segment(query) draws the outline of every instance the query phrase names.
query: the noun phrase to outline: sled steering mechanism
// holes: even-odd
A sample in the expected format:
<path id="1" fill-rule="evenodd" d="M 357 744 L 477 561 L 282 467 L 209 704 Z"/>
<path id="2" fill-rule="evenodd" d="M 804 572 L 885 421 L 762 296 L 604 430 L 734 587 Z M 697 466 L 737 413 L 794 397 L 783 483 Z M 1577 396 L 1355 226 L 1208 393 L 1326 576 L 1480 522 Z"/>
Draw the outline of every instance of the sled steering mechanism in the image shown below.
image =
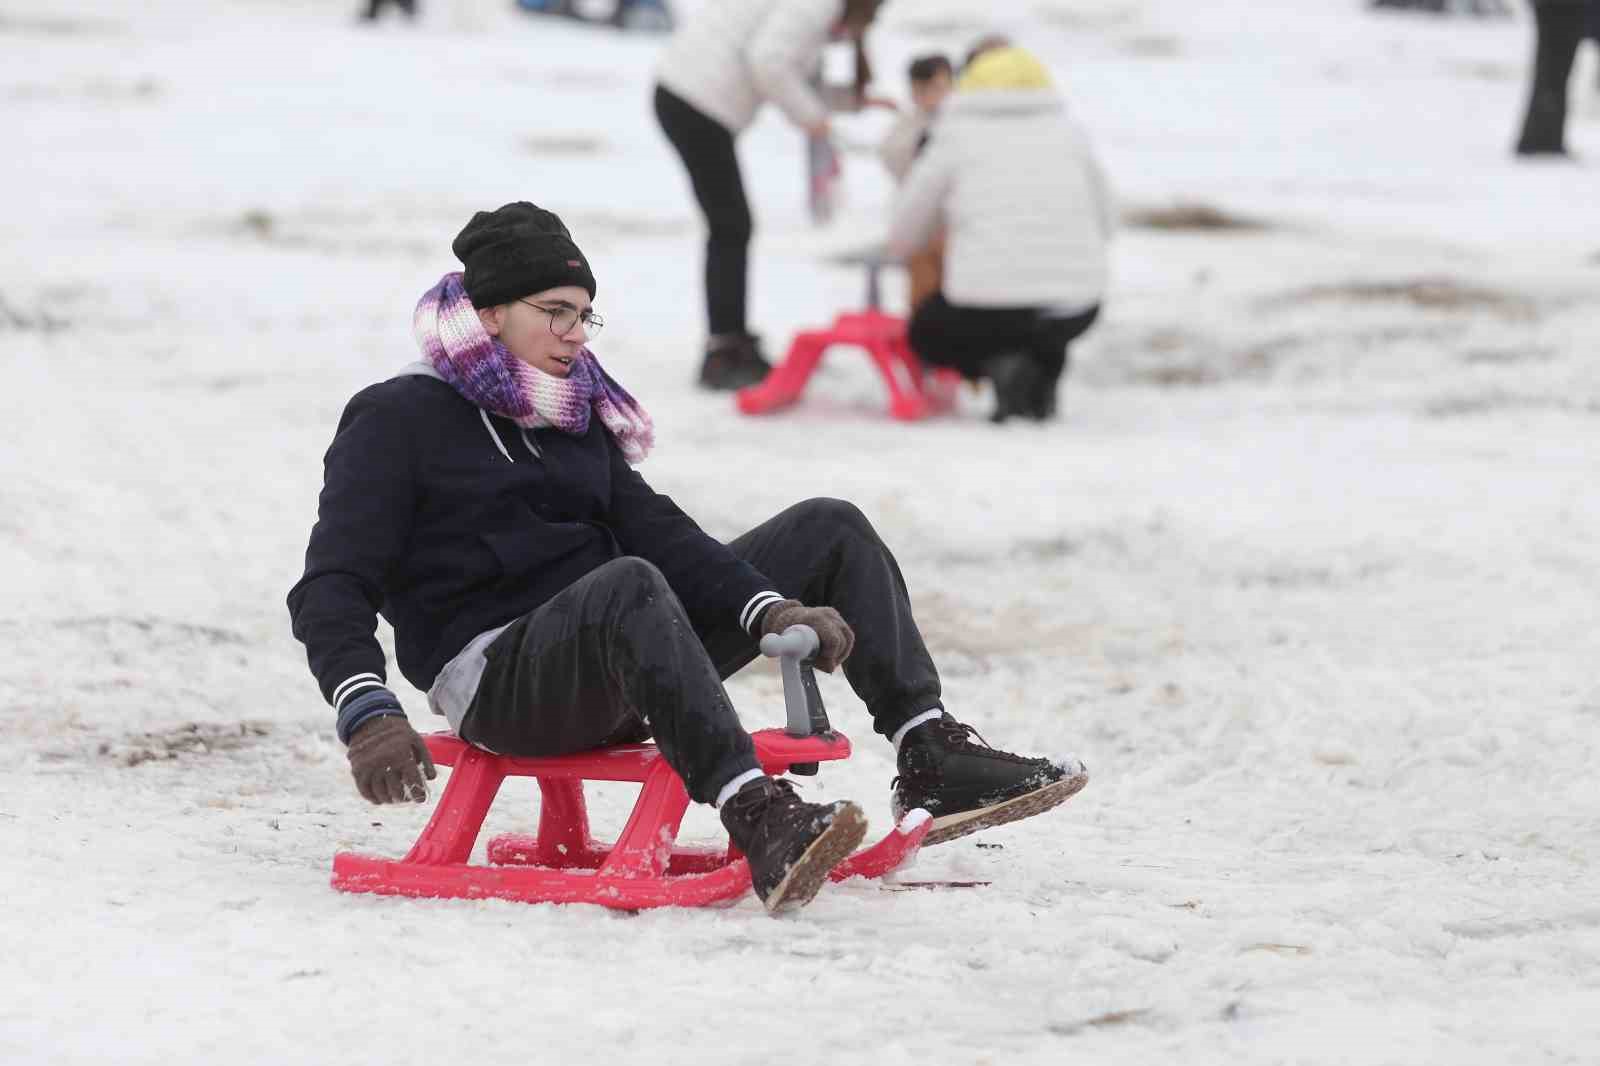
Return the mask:
<path id="1" fill-rule="evenodd" d="M 809 626 L 795 624 L 780 634 L 767 634 L 761 638 L 760 649 L 766 656 L 779 659 L 785 697 L 787 720 L 785 732 L 789 737 L 800 738 L 816 736 L 832 744 L 837 736 L 832 730 L 814 674 L 812 663 L 820 647 L 820 639 Z M 815 776 L 819 770 L 819 762 L 791 764 L 788 773 L 804 776 Z"/>
<path id="2" fill-rule="evenodd" d="M 341 891 L 438 898 L 491 898 L 531 902 L 586 903 L 627 910 L 664 906 L 701 906 L 737 898 L 751 888 L 748 863 L 731 843 L 716 847 L 678 845 L 675 840 L 690 797 L 654 744 L 619 745 L 571 755 L 533 758 L 497 755 L 471 746 L 449 732 L 424 737 L 435 764 L 452 768 L 432 816 L 408 854 L 397 861 L 341 852 L 334 856 L 332 886 Z M 797 625 L 761 638 L 761 652 L 780 661 L 787 713 L 786 727 L 752 733 L 756 756 L 766 774 L 816 774 L 821 762 L 843 760 L 852 752 L 847 736 L 831 729 L 811 666 L 820 642 L 809 626 Z M 926 811 L 913 810 L 881 841 L 847 858 L 829 874 L 832 880 L 881 877 L 901 866 L 915 854 L 932 822 Z M 483 822 L 506 777 L 532 777 L 540 793 L 537 833 L 499 835 L 487 841 L 484 865 L 469 862 Z M 583 781 L 634 781 L 642 786 L 630 816 L 614 844 L 597 842 L 590 834 Z"/>

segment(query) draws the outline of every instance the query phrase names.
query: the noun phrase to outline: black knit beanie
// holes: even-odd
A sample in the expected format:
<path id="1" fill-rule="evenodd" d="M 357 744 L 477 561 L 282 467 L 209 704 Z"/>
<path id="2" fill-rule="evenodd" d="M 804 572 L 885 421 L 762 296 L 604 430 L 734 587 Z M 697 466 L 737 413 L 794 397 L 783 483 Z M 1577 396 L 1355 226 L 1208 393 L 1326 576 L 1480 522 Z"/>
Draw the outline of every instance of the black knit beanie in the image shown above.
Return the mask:
<path id="1" fill-rule="evenodd" d="M 463 285 L 475 309 L 494 306 L 554 287 L 572 285 L 584 288 L 593 299 L 597 286 L 589 265 L 558 216 L 527 202 L 513 202 L 490 212 L 478 211 L 453 241 L 452 250 L 464 266 Z"/>

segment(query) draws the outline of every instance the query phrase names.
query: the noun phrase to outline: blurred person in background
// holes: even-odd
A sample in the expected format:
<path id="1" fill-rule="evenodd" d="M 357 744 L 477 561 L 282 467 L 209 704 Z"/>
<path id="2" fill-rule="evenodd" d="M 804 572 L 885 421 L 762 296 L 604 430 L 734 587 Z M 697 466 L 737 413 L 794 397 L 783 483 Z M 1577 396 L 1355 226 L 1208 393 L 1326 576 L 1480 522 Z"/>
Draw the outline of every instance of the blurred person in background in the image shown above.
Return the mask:
<path id="1" fill-rule="evenodd" d="M 1600 50 L 1600 0 L 1589 0 L 1587 9 L 1588 15 L 1586 23 L 1585 36 Z M 1596 88 L 1600 91 L 1600 79 L 1597 79 Z"/>
<path id="2" fill-rule="evenodd" d="M 410 19 L 415 19 L 418 13 L 416 0 L 369 0 L 360 16 L 363 21 L 374 22 L 380 17 L 385 9 L 392 6 L 397 9 Z"/>
<path id="3" fill-rule="evenodd" d="M 1515 152 L 1521 156 L 1566 156 L 1565 131 L 1569 79 L 1579 43 L 1596 18 L 1594 0 L 1532 0 L 1535 23 L 1535 48 L 1527 109 Z"/>
<path id="4" fill-rule="evenodd" d="M 899 117 L 877 149 L 879 158 L 896 182 L 903 181 L 928 140 L 929 128 L 941 105 L 954 87 L 954 70 L 949 58 L 940 53 L 915 58 L 907 68 L 913 107 Z M 924 247 L 908 257 L 905 264 L 909 277 L 908 308 L 913 312 L 927 298 L 940 289 L 943 249 L 943 232 L 937 232 Z"/>
<path id="5" fill-rule="evenodd" d="M 1068 345 L 1092 325 L 1100 310 L 1108 272 L 1107 246 L 1113 230 L 1112 209 L 1105 179 L 1081 128 L 1067 113 L 1065 101 L 1038 60 L 1021 48 L 1005 46 L 984 50 L 961 74 L 899 194 L 889 237 L 890 254 L 903 260 L 917 252 L 942 224 L 946 234 L 942 287 L 915 311 L 908 326 L 911 346 L 927 365 L 953 368 L 970 380 L 990 380 L 996 393 L 995 422 L 1018 416 L 1043 421 L 1055 416 L 1057 387 L 1068 361 Z"/>
<path id="6" fill-rule="evenodd" d="M 972 65 L 975 60 L 986 52 L 1003 48 L 1011 47 L 1013 42 L 1007 35 L 998 33 L 989 33 L 977 39 L 969 49 L 963 60 L 962 67 L 963 72 Z"/>
<path id="7" fill-rule="evenodd" d="M 704 289 L 708 334 L 698 380 L 702 388 L 735 389 L 761 381 L 771 368 L 747 322 L 748 255 L 753 223 L 734 142 L 767 101 L 775 103 L 792 123 L 812 137 L 828 134 L 830 105 L 809 82 L 824 46 L 831 40 L 852 40 L 857 50 L 853 106 L 864 106 L 870 74 L 862 41 L 883 0 L 705 0 L 673 35 L 658 65 L 653 107 L 662 129 L 683 162 L 708 229 L 704 268 Z"/>
<path id="8" fill-rule="evenodd" d="M 878 157 L 896 181 L 903 180 L 927 139 L 929 127 L 941 104 L 954 87 L 954 71 L 950 59 L 941 53 L 914 58 L 908 66 L 908 81 L 913 105 L 911 110 L 901 114 L 879 145 Z"/>

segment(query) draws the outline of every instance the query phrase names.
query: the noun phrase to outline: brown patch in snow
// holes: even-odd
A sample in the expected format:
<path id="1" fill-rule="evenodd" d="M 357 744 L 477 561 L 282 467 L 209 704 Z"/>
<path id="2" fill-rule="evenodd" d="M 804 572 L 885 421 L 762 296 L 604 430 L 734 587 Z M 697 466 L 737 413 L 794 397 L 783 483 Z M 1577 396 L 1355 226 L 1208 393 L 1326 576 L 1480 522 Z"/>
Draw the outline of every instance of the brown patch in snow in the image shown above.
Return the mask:
<path id="1" fill-rule="evenodd" d="M 1136 228 L 1184 232 L 1259 232 L 1276 228 L 1263 220 L 1233 213 L 1215 205 L 1198 201 L 1180 201 L 1168 206 L 1131 208 L 1123 213 L 1122 219 L 1128 226 Z"/>
<path id="2" fill-rule="evenodd" d="M 22 16 L 0 13 L 0 35 L 71 37 L 89 37 L 114 35 L 120 28 L 110 23 L 49 16 Z"/>
<path id="3" fill-rule="evenodd" d="M 1464 393 L 1439 397 L 1425 403 L 1422 414 L 1430 418 L 1445 418 L 1478 416 L 1511 411 L 1540 411 L 1563 412 L 1584 415 L 1600 414 L 1600 398 L 1583 399 L 1550 395 L 1543 396 L 1513 393 L 1499 388 L 1473 393 Z"/>
<path id="4" fill-rule="evenodd" d="M 116 740 L 102 742 L 96 750 L 99 756 L 126 768 L 153 761 L 162 761 L 232 752 L 256 745 L 271 735 L 272 726 L 265 722 L 245 721 L 227 724 L 191 722 L 160 731 L 136 734 Z"/>
<path id="5" fill-rule="evenodd" d="M 1173 58 L 1182 53 L 1181 42 L 1175 37 L 1157 34 L 1143 34 L 1130 37 L 1121 42 L 1120 49 L 1126 54 L 1142 58 Z"/>
<path id="6" fill-rule="evenodd" d="M 1314 285 L 1286 292 L 1268 299 L 1270 306 L 1281 307 L 1321 303 L 1402 304 L 1425 310 L 1449 312 L 1487 311 L 1510 319 L 1527 320 L 1536 317 L 1535 304 L 1528 298 L 1518 293 L 1441 276 L 1388 280 L 1360 280 Z"/>
<path id="7" fill-rule="evenodd" d="M 1534 362 L 1548 362 L 1558 354 L 1555 348 L 1540 346 L 1529 347 L 1487 348 L 1472 349 L 1462 353 L 1461 360 L 1469 365 L 1507 365 Z"/>
<path id="8" fill-rule="evenodd" d="M 1145 1021 L 1154 1014 L 1152 1008 L 1134 1008 L 1108 1012 L 1078 1021 L 1048 1024 L 1045 1029 L 1054 1035 L 1067 1036 L 1079 1034 L 1087 1030 L 1113 1027 Z"/>
<path id="9" fill-rule="evenodd" d="M 603 138 L 591 134 L 572 133 L 540 135 L 524 138 L 521 143 L 526 151 L 536 156 L 597 156 L 607 154 L 611 148 Z"/>

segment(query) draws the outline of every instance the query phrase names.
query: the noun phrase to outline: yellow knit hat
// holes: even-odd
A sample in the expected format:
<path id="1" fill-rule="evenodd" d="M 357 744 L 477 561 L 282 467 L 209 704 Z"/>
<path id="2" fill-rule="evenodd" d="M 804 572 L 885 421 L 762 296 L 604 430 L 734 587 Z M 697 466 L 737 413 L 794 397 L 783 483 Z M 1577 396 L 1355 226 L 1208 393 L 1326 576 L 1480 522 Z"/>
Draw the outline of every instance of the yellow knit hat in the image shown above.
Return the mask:
<path id="1" fill-rule="evenodd" d="M 1052 81 L 1046 68 L 1029 52 L 1019 47 L 1009 46 L 983 52 L 967 67 L 958 80 L 957 89 L 961 91 L 1048 89 L 1052 87 Z"/>

